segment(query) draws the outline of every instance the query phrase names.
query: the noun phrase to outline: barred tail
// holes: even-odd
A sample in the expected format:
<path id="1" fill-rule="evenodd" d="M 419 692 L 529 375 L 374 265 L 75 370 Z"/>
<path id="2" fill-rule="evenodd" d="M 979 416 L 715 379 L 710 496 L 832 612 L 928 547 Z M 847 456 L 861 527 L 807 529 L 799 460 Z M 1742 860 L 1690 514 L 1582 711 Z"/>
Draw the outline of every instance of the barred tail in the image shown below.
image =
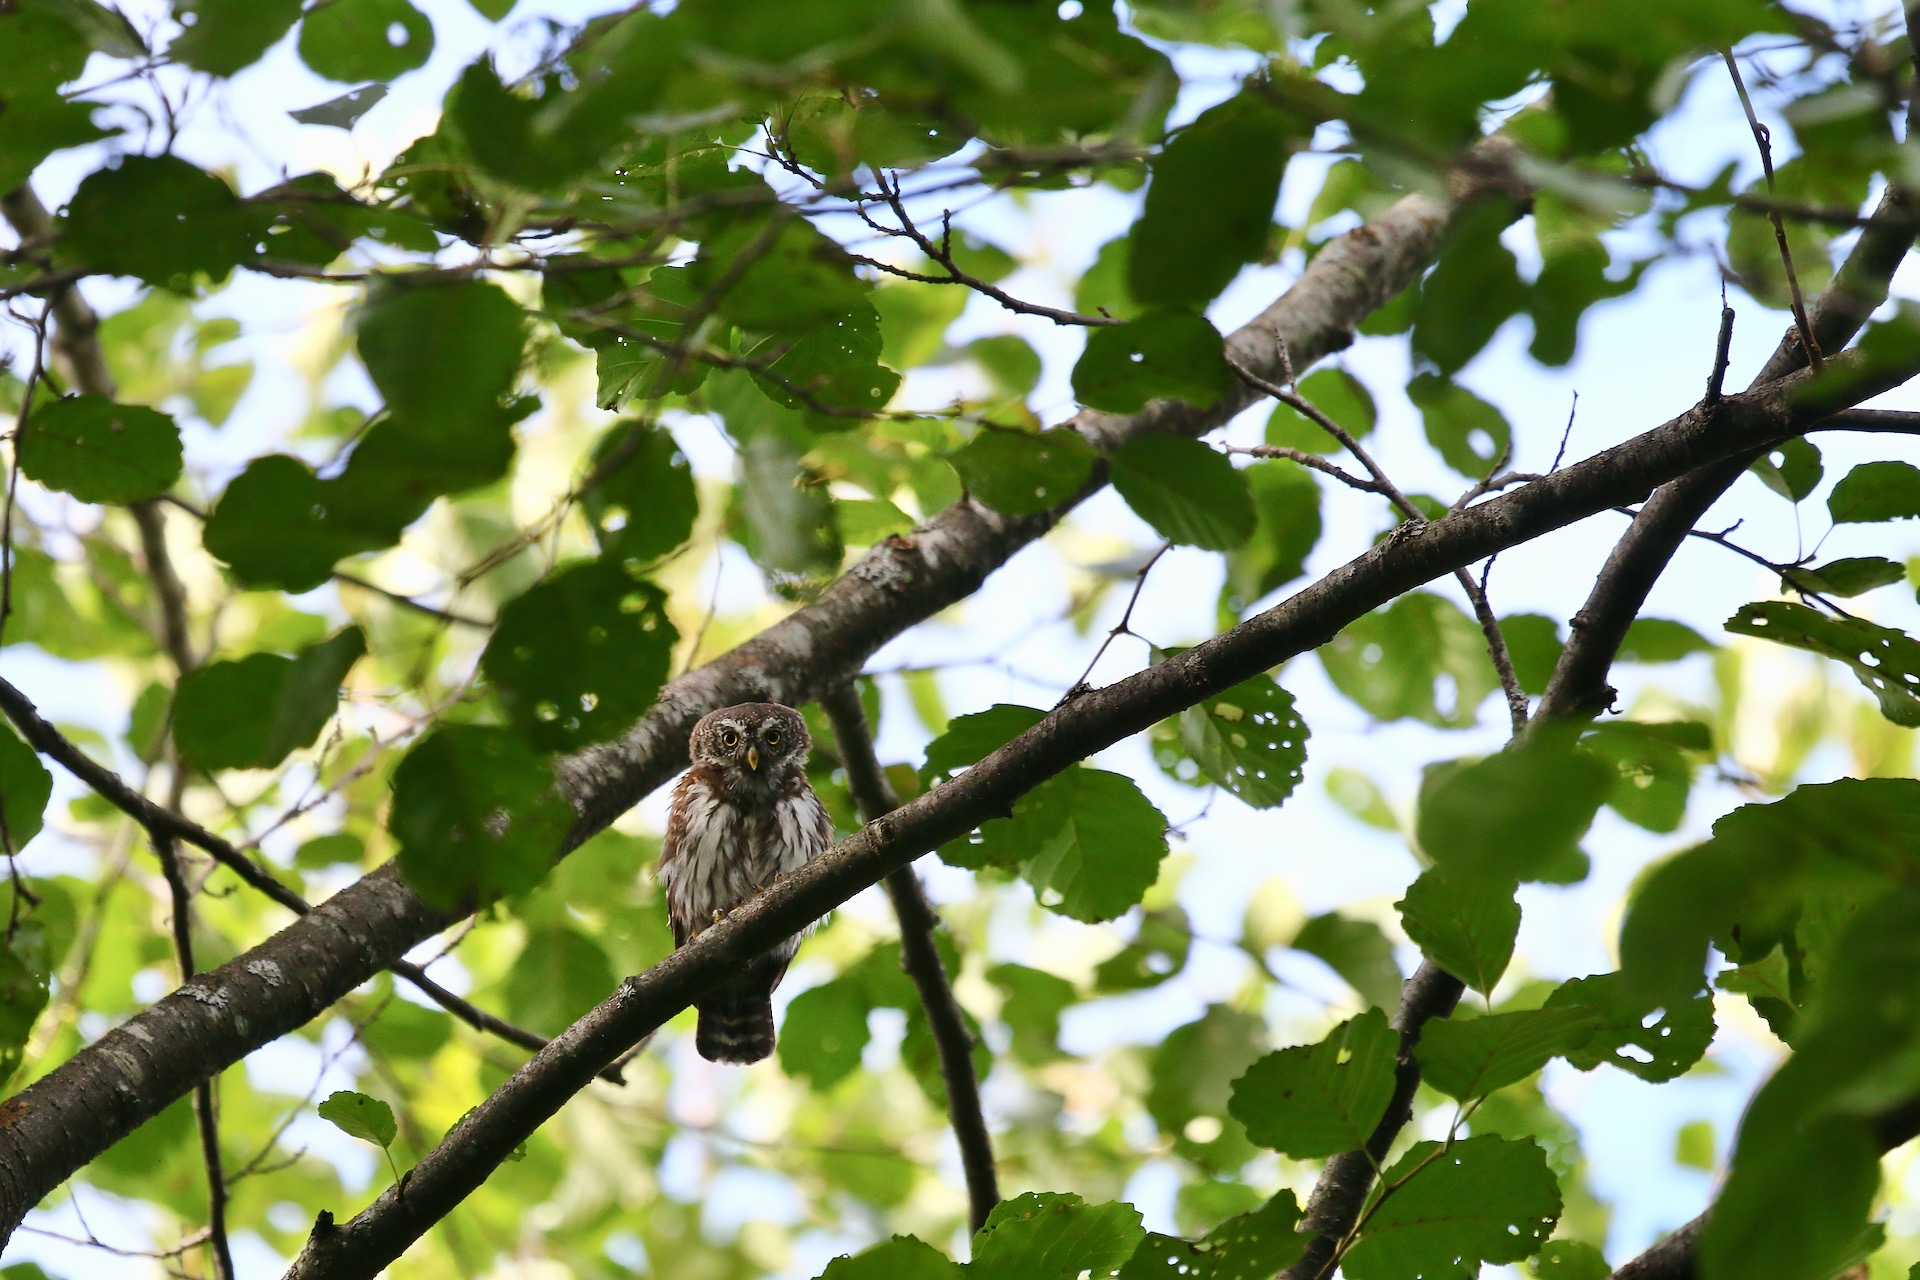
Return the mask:
<path id="1" fill-rule="evenodd" d="M 755 966 L 748 974 L 713 991 L 698 1004 L 696 1050 L 708 1061 L 744 1064 L 760 1061 L 774 1053 L 775 1033 L 771 1001 L 771 985 Z"/>

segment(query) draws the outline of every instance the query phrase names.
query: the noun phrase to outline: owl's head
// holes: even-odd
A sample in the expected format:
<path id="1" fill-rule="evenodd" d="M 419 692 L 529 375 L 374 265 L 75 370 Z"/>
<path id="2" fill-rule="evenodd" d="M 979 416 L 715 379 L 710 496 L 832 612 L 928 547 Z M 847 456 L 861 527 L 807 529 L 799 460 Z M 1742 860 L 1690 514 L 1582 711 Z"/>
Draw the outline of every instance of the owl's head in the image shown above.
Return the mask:
<path id="1" fill-rule="evenodd" d="M 803 773 L 811 741 L 803 718 L 790 707 L 771 703 L 744 703 L 710 712 L 693 728 L 689 745 L 693 765 L 719 768 L 733 787 L 750 791 L 770 790 Z"/>

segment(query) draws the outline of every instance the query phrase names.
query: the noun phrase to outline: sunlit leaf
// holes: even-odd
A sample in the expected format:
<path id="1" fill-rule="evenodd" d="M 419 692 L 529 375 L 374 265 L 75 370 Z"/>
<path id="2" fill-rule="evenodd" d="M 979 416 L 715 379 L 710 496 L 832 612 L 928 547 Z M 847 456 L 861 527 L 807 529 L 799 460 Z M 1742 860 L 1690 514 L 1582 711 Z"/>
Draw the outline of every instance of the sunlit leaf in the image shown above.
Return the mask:
<path id="1" fill-rule="evenodd" d="M 1541 1149 L 1535 1143 L 1482 1135 L 1457 1141 L 1446 1147 L 1432 1142 L 1418 1142 L 1383 1175 L 1388 1185 L 1400 1185 L 1395 1195 L 1382 1200 L 1342 1264 L 1353 1280 L 1397 1280 L 1405 1276 L 1472 1277 L 1482 1262 L 1511 1263 L 1529 1256 L 1541 1247 L 1560 1216 L 1563 1205 L 1558 1185 Z"/>
<path id="2" fill-rule="evenodd" d="M 1394 1065 L 1398 1039 L 1381 1010 L 1373 1008 L 1341 1024 L 1318 1044 L 1280 1050 L 1259 1060 L 1234 1084 L 1230 1109 L 1253 1141 L 1297 1159 L 1320 1158 L 1364 1146 L 1386 1109 L 1394 1088 Z"/>

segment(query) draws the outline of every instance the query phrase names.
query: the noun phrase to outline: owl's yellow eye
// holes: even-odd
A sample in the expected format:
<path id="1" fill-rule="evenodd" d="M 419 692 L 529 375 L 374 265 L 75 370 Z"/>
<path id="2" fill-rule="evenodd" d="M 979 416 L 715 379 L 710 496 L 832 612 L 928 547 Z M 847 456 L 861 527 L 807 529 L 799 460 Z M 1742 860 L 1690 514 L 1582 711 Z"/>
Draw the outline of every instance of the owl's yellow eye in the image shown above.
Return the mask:
<path id="1" fill-rule="evenodd" d="M 740 740 L 739 734 L 730 728 L 721 733 L 721 742 L 724 748 L 732 749 L 737 746 Z"/>
<path id="2" fill-rule="evenodd" d="M 779 745 L 781 738 L 779 731 L 775 730 L 768 730 L 764 736 L 764 740 L 768 746 L 775 746 Z"/>

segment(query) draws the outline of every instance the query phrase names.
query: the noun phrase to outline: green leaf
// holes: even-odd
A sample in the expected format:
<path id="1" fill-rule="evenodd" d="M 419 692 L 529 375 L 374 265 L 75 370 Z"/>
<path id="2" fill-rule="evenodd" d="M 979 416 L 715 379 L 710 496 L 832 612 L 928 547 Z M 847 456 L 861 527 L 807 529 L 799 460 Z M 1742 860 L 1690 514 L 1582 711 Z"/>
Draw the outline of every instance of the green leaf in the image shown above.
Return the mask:
<path id="1" fill-rule="evenodd" d="M 1350 919 L 1334 911 L 1307 919 L 1288 945 L 1293 949 L 1317 957 L 1325 963 L 1372 1006 L 1389 1010 L 1398 1006 L 1403 977 L 1393 956 L 1393 944 L 1372 921 Z"/>
<path id="2" fill-rule="evenodd" d="M 1308 1237 L 1297 1229 L 1301 1212 L 1292 1190 L 1282 1190 L 1259 1208 L 1226 1221 L 1198 1241 L 1192 1242 L 1149 1232 L 1127 1264 L 1118 1273 L 1116 1280 L 1163 1280 L 1170 1275 L 1185 1280 L 1248 1280 L 1280 1274 L 1303 1253 Z"/>
<path id="3" fill-rule="evenodd" d="M 615 738 L 650 706 L 666 678 L 677 634 L 667 615 L 665 592 L 636 574 L 622 560 L 604 557 L 567 566 L 505 605 L 479 664 L 506 713 L 539 751 L 557 751 Z"/>
<path id="4" fill-rule="evenodd" d="M 447 908 L 522 891 L 538 883 L 548 871 L 574 818 L 570 807 L 556 794 L 550 767 L 509 728 L 445 724 L 417 743 L 400 763 L 392 778 L 393 802 L 387 826 L 399 844 L 398 862 L 402 874 L 426 900 Z"/>
<path id="5" fill-rule="evenodd" d="M 117 404 L 102 396 L 87 394 L 63 398 L 37 407 L 20 436 L 20 470 L 26 477 L 90 503 L 129 503 L 149 499 L 167 491 L 181 475 L 182 447 L 178 428 L 168 416 L 147 407 Z"/>
<path id="6" fill-rule="evenodd" d="M 1489 474 L 1510 446 L 1511 428 L 1499 409 L 1458 384 L 1431 374 L 1421 374 L 1408 384 L 1406 393 L 1422 414 L 1428 440 L 1452 469 L 1475 479 Z"/>
<path id="7" fill-rule="evenodd" d="M 1019 857 L 1022 875 L 1032 884 L 1044 907 L 1077 920 L 1093 922 L 1115 919 L 1137 904 L 1157 879 L 1167 850 L 1165 818 L 1129 777 L 1078 766 L 1050 780 L 1016 805 L 1014 818 L 991 821 L 982 828 L 983 842 L 991 847 L 990 860 Z"/>
<path id="8" fill-rule="evenodd" d="M 743 329 L 793 336 L 869 307 L 867 296 L 870 286 L 854 274 L 852 261 L 841 246 L 803 220 L 789 220 L 755 256 L 743 257 L 761 243 L 764 221 L 741 221 L 702 246 L 687 278 L 699 297 L 712 289 L 726 286 L 717 303 L 720 314 Z"/>
<path id="9" fill-rule="evenodd" d="M 1448 872 L 1479 878 L 1531 880 L 1556 877 L 1590 825 L 1613 780 L 1612 771 L 1596 758 L 1555 741 L 1517 746 L 1470 764 L 1449 763 L 1426 769 L 1415 831 L 1421 848 Z"/>
<path id="10" fill-rule="evenodd" d="M 1001 963 L 986 969 L 985 978 L 1006 997 L 1000 1011 L 1000 1019 L 1007 1024 L 1012 1036 L 1011 1050 L 1016 1060 L 1028 1065 L 1039 1065 L 1062 1056 L 1057 1043 L 1061 1013 L 1078 1001 L 1079 995 L 1072 983 L 1046 971 L 1012 963 Z M 787 1016 L 791 1025 L 791 1005 Z"/>
<path id="11" fill-rule="evenodd" d="M 328 0 L 310 10 L 303 21 L 299 41 L 300 56 L 310 69 L 328 79 L 344 82 L 389 80 L 425 64 L 434 47 L 433 27 L 428 18 L 406 0 Z"/>
<path id="12" fill-rule="evenodd" d="M 1344 369 L 1328 368 L 1309 374 L 1297 383 L 1298 394 L 1356 439 L 1366 437 L 1374 428 L 1377 416 L 1375 402 L 1364 384 Z M 1286 403 L 1276 401 L 1265 428 L 1265 441 L 1268 445 L 1295 448 L 1321 454 L 1337 453 L 1343 446 L 1320 426 Z"/>
<path id="13" fill-rule="evenodd" d="M 923 785 L 929 788 L 951 777 L 963 767 L 974 764 L 1043 720 L 1047 714 L 1040 709 L 1012 704 L 996 704 L 983 711 L 953 718 L 944 733 L 927 746 L 925 763 L 919 771 Z"/>
<path id="14" fill-rule="evenodd" d="M 765 435 L 744 440 L 737 452 L 736 505 L 734 515 L 740 525 L 738 537 L 778 591 L 791 583 L 802 589 L 823 584 L 841 568 L 843 549 L 831 497 L 806 464 L 800 449 L 779 436 Z"/>
<path id="15" fill-rule="evenodd" d="M 971 494 L 986 506 L 1011 516 L 1032 515 L 1052 508 L 1073 497 L 1088 480 L 1096 455 L 1083 438 L 1071 429 L 1059 428 L 1034 434 L 982 428 L 964 447 L 946 456 Z"/>
<path id="16" fill-rule="evenodd" d="M 1397 906 L 1408 936 L 1426 957 L 1480 993 L 1489 994 L 1511 960 L 1521 917 L 1513 881 L 1483 880 L 1437 867 L 1430 867 L 1415 880 Z"/>
<path id="17" fill-rule="evenodd" d="M 318 1115 L 349 1135 L 385 1148 L 390 1148 L 397 1135 L 397 1127 L 391 1107 L 385 1102 L 358 1092 L 342 1090 L 332 1093 L 317 1106 Z"/>
<path id="18" fill-rule="evenodd" d="M 1789 567 L 1783 576 L 1790 585 L 1797 589 L 1819 594 L 1846 598 L 1856 596 L 1879 587 L 1901 582 L 1906 577 L 1903 565 L 1883 557 L 1868 556 L 1842 558 L 1814 567 Z"/>
<path id="19" fill-rule="evenodd" d="M 287 112 L 291 118 L 302 124 L 331 127 L 349 130 L 369 111 L 387 96 L 388 88 L 384 83 L 374 83 L 345 93 L 309 107 Z"/>
<path id="20" fill-rule="evenodd" d="M 35 917 L 30 917 L 13 930 L 0 953 L 0 1085 L 4 1085 L 20 1067 L 33 1027 L 48 1001 L 55 956 L 51 955 L 46 932 Z M 13 797 L 9 789 L 7 806 L 12 807 Z"/>
<path id="21" fill-rule="evenodd" d="M 1836 484 L 1828 497 L 1829 512 L 1835 523 L 1868 523 L 1920 517 L 1920 469 L 1908 463 L 1895 461 L 1878 461 L 1859 464 Z"/>
<path id="22" fill-rule="evenodd" d="M 1464 1020 L 1437 1019 L 1427 1024 L 1415 1049 L 1424 1082 L 1461 1101 L 1483 1097 L 1534 1074 L 1552 1060 L 1584 1045 L 1601 1023 L 1598 1014 L 1579 1006 L 1551 1008 L 1496 1014 Z"/>
<path id="23" fill-rule="evenodd" d="M 1222 588 L 1222 605 L 1233 621 L 1263 596 L 1300 576 L 1322 532 L 1320 488 L 1309 472 L 1287 461 L 1256 462 L 1238 472 L 1248 486 L 1254 506 L 1255 522 L 1251 536 L 1226 554 L 1226 581 Z"/>
<path id="24" fill-rule="evenodd" d="M 489 20 L 496 23 L 504 19 L 514 8 L 518 0 L 468 0 L 476 11 Z"/>
<path id="25" fill-rule="evenodd" d="M 864 297 L 845 312 L 832 315 L 798 333 L 782 332 L 747 353 L 755 360 L 773 357 L 756 376 L 756 386 L 774 402 L 788 408 L 809 410 L 808 425 L 815 430 L 845 430 L 859 425 L 860 415 L 883 411 L 900 383 L 899 375 L 879 363 L 882 346 L 878 313 Z"/>
<path id="26" fill-rule="evenodd" d="M 967 344 L 964 351 L 988 376 L 999 395 L 1007 399 L 1023 399 L 1037 387 L 1043 368 L 1040 356 L 1026 340 L 1011 334 L 997 334 L 978 338 Z"/>
<path id="27" fill-rule="evenodd" d="M 62 248 L 92 271 L 136 277 L 150 284 L 186 290 L 197 273 L 217 280 L 225 276 L 250 250 L 249 230 L 238 199 L 223 180 L 176 156 L 120 156 L 118 166 L 95 171 L 81 182 L 61 221 Z"/>
<path id="28" fill-rule="evenodd" d="M 1518 212 L 1512 202 L 1488 200 L 1471 205 L 1455 220 L 1446 249 L 1422 284 L 1413 311 L 1412 351 L 1448 378 L 1459 371 L 1487 345 L 1502 324 L 1528 304 L 1528 290 L 1519 278 L 1516 261 L 1499 237 Z M 1457 451 L 1464 444 L 1450 446 L 1434 435 L 1433 419 L 1429 415 L 1429 436 L 1454 468 L 1468 474 L 1484 474 L 1493 457 L 1489 456 L 1478 469 L 1461 465 Z M 1410 385 L 1409 394 L 1425 409 L 1421 395 Z"/>
<path id="29" fill-rule="evenodd" d="M 237 661 L 214 662 L 190 673 L 181 681 L 174 709 L 174 733 L 184 764 L 195 769 L 275 768 L 294 751 L 312 745 L 338 708 L 341 684 L 350 668 L 366 653 L 365 635 L 354 625 L 292 657 L 260 652 Z"/>
<path id="30" fill-rule="evenodd" d="M 1882 714 L 1893 723 L 1910 727 L 1920 726 L 1920 645 L 1905 633 L 1856 618 L 1833 618 L 1808 606 L 1790 602 L 1770 601 L 1744 605 L 1725 625 L 1728 631 L 1815 653 L 1845 663 L 1864 686 L 1874 694 Z"/>
<path id="31" fill-rule="evenodd" d="M 1132 509 L 1164 537 L 1176 543 L 1224 551 L 1244 544 L 1255 528 L 1255 511 L 1248 483 L 1225 456 L 1198 441 L 1155 433 L 1130 442 L 1110 458 L 1111 482 Z"/>
<path id="32" fill-rule="evenodd" d="M 496 419 L 518 375 L 525 336 L 525 316 L 521 308 L 496 285 L 473 279 L 400 284 L 388 273 L 370 294 L 358 318 L 357 348 L 363 364 L 394 415 L 437 427 L 457 428 L 471 420 Z M 346 8 L 360 0 L 342 0 L 336 8 Z"/>
<path id="33" fill-rule="evenodd" d="M 1268 675 L 1259 675 L 1195 705 L 1178 716 L 1179 741 L 1208 777 L 1250 806 L 1268 809 L 1282 804 L 1300 782 L 1306 757 L 1307 727 L 1297 713 L 1293 697 Z"/>
<path id="34" fill-rule="evenodd" d="M 1123 1202 L 1087 1206 L 1076 1194 L 1026 1193 L 999 1203 L 974 1238 L 973 1259 L 965 1271 L 970 1280 L 1073 1280 L 1082 1274 L 1109 1275 L 1124 1265 L 1144 1238 L 1139 1212 Z"/>
<path id="35" fill-rule="evenodd" d="M 1149 305 L 1203 307 L 1228 285 L 1244 264 L 1260 259 L 1266 251 L 1281 179 L 1292 143 L 1307 141 L 1300 124 L 1260 93 L 1245 91 L 1209 109 L 1175 134 L 1149 166 L 1151 177 L 1140 218 L 1130 233 L 1129 285 L 1132 296 Z"/>
<path id="36" fill-rule="evenodd" d="M 1134 413 L 1154 399 L 1170 399 L 1201 406 L 1214 404 L 1236 386 L 1236 375 L 1225 357 L 1223 337 L 1205 318 L 1187 311 L 1153 310 L 1125 323 L 1093 329 L 1071 376 L 1076 399 L 1090 407 L 1121 413 Z"/>
<path id="37" fill-rule="evenodd" d="M 1501 633 L 1506 642 L 1515 674 L 1524 692 L 1536 697 L 1544 693 L 1564 648 L 1556 619 L 1539 614 L 1518 614 L 1500 618 Z"/>
<path id="38" fill-rule="evenodd" d="M 1630 624 L 1618 654 L 1619 660 L 1643 663 L 1660 663 L 1677 661 L 1696 653 L 1712 653 L 1717 646 L 1687 624 L 1667 619 L 1639 617 Z"/>
<path id="39" fill-rule="evenodd" d="M 688 541 L 698 515 L 698 498 L 689 463 L 669 431 L 632 418 L 609 427 L 596 444 L 588 474 L 596 479 L 581 500 L 602 553 L 645 562 L 660 558 Z"/>
<path id="40" fill-rule="evenodd" d="M 828 1090 L 860 1066 L 862 1054 L 869 1039 L 868 1016 L 873 1006 L 853 984 L 835 980 L 800 992 L 789 1004 L 776 1045 L 782 1073 L 805 1081 L 818 1092 Z"/>
<path id="41" fill-rule="evenodd" d="M 1681 1076 L 1701 1059 L 1712 1041 L 1715 1029 L 1712 997 L 1704 993 L 1662 1007 L 1635 996 L 1619 973 L 1568 980 L 1552 993 L 1545 1004 L 1547 1009 L 1584 1009 L 1600 1020 L 1588 1038 L 1565 1055 L 1571 1066 L 1586 1072 L 1605 1062 L 1656 1084 Z"/>
<path id="42" fill-rule="evenodd" d="M 1260 1057 L 1267 1039 L 1262 1021 L 1252 1015 L 1220 1005 L 1210 1005 L 1201 1018 L 1171 1031 L 1151 1053 L 1152 1084 L 1145 1096 L 1145 1106 L 1163 1135 L 1172 1141 L 1174 1153 L 1211 1172 L 1229 1177 L 1257 1154 L 1237 1122 L 1217 1123 L 1227 1113 L 1233 1082 Z M 1212 1137 L 1192 1124 L 1203 1117 L 1214 1120 Z"/>
<path id="43" fill-rule="evenodd" d="M 545 926 L 529 930 L 526 941 L 506 976 L 505 989 L 510 1016 L 514 1022 L 544 1036 L 556 1036 L 611 995 L 617 981 L 611 960 L 600 945 L 578 930 L 567 926 Z"/>
<path id="44" fill-rule="evenodd" d="M 1755 461 L 1750 468 L 1770 489 L 1796 503 L 1805 499 L 1818 485 L 1825 473 L 1819 449 L 1801 436 L 1779 444 L 1765 456 Z"/>
<path id="45" fill-rule="evenodd" d="M 1380 721 L 1408 718 L 1443 727 L 1465 727 L 1475 723 L 1478 706 L 1498 685 L 1479 626 L 1450 601 L 1428 592 L 1408 592 L 1386 608 L 1358 619 L 1316 652 L 1335 688 Z"/>
<path id="46" fill-rule="evenodd" d="M 1418 1142 L 1385 1173 L 1385 1183 L 1400 1187 L 1393 1196 L 1383 1199 L 1343 1261 L 1343 1271 L 1354 1280 L 1402 1280 L 1410 1276 L 1471 1278 L 1482 1263 L 1514 1263 L 1536 1252 L 1551 1233 L 1563 1207 L 1558 1184 L 1541 1148 L 1531 1141 L 1509 1141 L 1493 1135 L 1479 1135 L 1443 1146 L 1433 1142 Z"/>
<path id="47" fill-rule="evenodd" d="M 1142 990 L 1159 984 L 1177 975 L 1185 967 L 1193 941 L 1192 927 L 1181 907 L 1176 906 L 1163 910 L 1149 910 L 1143 913 L 1138 931 L 1133 941 L 1095 967 L 1094 988 L 1104 994 Z"/>
<path id="48" fill-rule="evenodd" d="M 175 0 L 174 16 L 187 27 L 168 47 L 170 57 L 195 69 L 221 76 L 231 76 L 260 59 L 265 52 L 288 32 L 301 13 L 301 0 Z"/>
<path id="49" fill-rule="evenodd" d="M 1549 1240 L 1530 1263 L 1531 1274 L 1539 1280 L 1609 1280 L 1613 1272 L 1600 1250 L 1589 1244 L 1567 1240 Z"/>
<path id="50" fill-rule="evenodd" d="M 1318 1044 L 1280 1050 L 1257 1061 L 1234 1085 L 1229 1110 L 1246 1127 L 1249 1139 L 1297 1159 L 1321 1158 L 1363 1147 L 1386 1110 L 1392 1095 L 1398 1039 L 1381 1010 L 1373 1008 L 1341 1024 Z"/>
<path id="51" fill-rule="evenodd" d="M 839 1257 L 828 1263 L 819 1280 L 957 1280 L 964 1270 L 931 1246 L 911 1236 L 894 1236 L 855 1255 Z"/>
<path id="52" fill-rule="evenodd" d="M 1582 738 L 1582 748 L 1611 765 L 1617 772 L 1606 803 L 1629 821 L 1654 832 L 1668 833 L 1677 829 L 1684 817 L 1695 768 L 1688 752 L 1711 752 L 1711 735 L 1704 725 L 1685 723 L 1650 723 L 1614 720 L 1597 726 Z"/>
<path id="53" fill-rule="evenodd" d="M 299 459 L 277 454 L 254 459 L 220 497 L 204 529 L 203 539 L 207 552 L 228 564 L 238 582 L 252 587 L 278 587 L 296 593 L 312 589 L 329 579 L 334 563 L 347 556 L 391 545 L 415 513 L 334 501 L 340 490 L 336 481 L 322 481 Z"/>

